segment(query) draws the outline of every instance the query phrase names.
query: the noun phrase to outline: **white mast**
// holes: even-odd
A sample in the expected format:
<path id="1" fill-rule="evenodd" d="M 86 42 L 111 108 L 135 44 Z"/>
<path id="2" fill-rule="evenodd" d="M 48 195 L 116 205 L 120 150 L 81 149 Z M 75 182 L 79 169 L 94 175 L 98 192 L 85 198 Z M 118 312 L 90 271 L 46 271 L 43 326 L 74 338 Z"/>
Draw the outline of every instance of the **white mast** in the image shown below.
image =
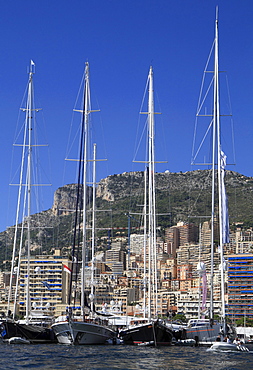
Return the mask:
<path id="1" fill-rule="evenodd" d="M 199 227 L 199 260 L 198 264 L 199 270 L 198 268 L 199 277 L 199 281 L 198 298 L 198 319 L 200 319 L 200 315 L 201 311 L 200 307 L 201 289 L 201 268 L 200 270 L 201 262 L 201 254 L 202 240 L 202 236 L 201 234 L 202 230 L 202 226 L 200 222 Z"/>
<path id="2" fill-rule="evenodd" d="M 30 254 L 31 240 L 30 231 L 31 209 L 31 198 L 32 176 L 31 168 L 32 168 L 32 146 L 33 113 L 39 109 L 33 109 L 33 101 L 34 97 L 33 86 L 34 63 L 31 59 L 30 64 L 29 73 L 28 88 L 26 108 L 22 108 L 26 113 L 23 141 L 22 148 L 23 146 L 22 154 L 21 167 L 19 179 L 19 183 L 18 200 L 16 214 L 16 221 L 14 238 L 10 285 L 10 293 L 8 299 L 8 312 L 9 310 L 12 287 L 12 278 L 14 271 L 14 264 L 16 249 L 18 227 L 20 212 L 20 206 L 23 186 L 25 186 L 25 192 L 23 202 L 22 226 L 18 263 L 16 278 L 16 286 L 14 302 L 13 319 L 15 316 L 16 310 L 17 292 L 20 264 L 21 251 L 23 239 L 24 224 L 25 220 L 27 224 L 27 259 L 26 294 L 26 321 L 29 322 L 29 317 L 31 308 L 30 295 Z M 26 174 L 24 174 L 25 156 L 27 151 L 27 167 Z M 27 214 L 24 210 L 27 203 Z M 24 218 L 26 213 L 26 219 Z M 25 175 L 25 182 L 24 180 Z"/>
<path id="3" fill-rule="evenodd" d="M 85 295 L 85 273 L 86 253 L 86 249 L 87 235 L 86 231 L 87 215 L 87 168 L 88 157 L 89 139 L 89 114 L 100 110 L 91 110 L 90 92 L 89 73 L 89 64 L 87 61 L 85 65 L 84 92 L 83 103 L 83 110 L 74 110 L 82 113 L 82 123 L 83 127 L 80 134 L 84 136 L 80 140 L 81 144 L 82 158 L 78 158 L 83 164 L 83 207 L 82 211 L 83 221 L 82 229 L 83 233 L 82 244 L 82 263 L 81 286 L 81 313 L 84 319 Z M 71 298 L 69 295 L 69 305 Z M 95 166 L 94 169 L 95 172 Z"/>
<path id="4" fill-rule="evenodd" d="M 19 186 L 17 205 L 15 223 L 15 229 L 13 246 L 12 257 L 11 273 L 10 278 L 10 286 L 8 298 L 7 311 L 7 316 L 10 309 L 10 302 L 12 293 L 12 289 L 14 270 L 15 257 L 16 253 L 17 240 L 18 228 L 20 213 L 20 206 L 22 194 L 23 182 L 24 165 L 25 159 L 26 148 L 27 126 L 27 116 L 26 118 L 26 123 L 24 131 L 22 148 L 22 152 L 21 167 L 18 186 Z M 20 261 L 22 245 L 23 238 L 24 222 L 22 222 L 22 230 L 21 235 L 19 252 L 18 267 L 16 275 L 16 285 L 14 302 L 13 313 L 13 320 L 15 317 L 16 309 L 18 282 L 19 277 Z M 32 65 L 32 61 L 31 61 L 29 77 L 29 84 L 32 79 L 31 71 Z M 23 213 L 23 220 L 24 218 L 24 211 Z M 28 105 L 25 109 L 27 110 Z"/>
<path id="5" fill-rule="evenodd" d="M 35 113 L 39 111 L 40 109 L 34 107 L 34 99 L 33 76 L 35 72 L 35 63 L 31 60 L 30 62 L 27 95 L 26 107 L 20 109 L 26 113 L 23 138 L 23 144 L 14 144 L 14 146 L 22 146 L 21 166 L 18 184 L 11 184 L 19 186 L 16 214 L 12 261 L 10 287 L 10 293 L 11 295 L 13 274 L 16 274 L 16 286 L 14 300 L 13 318 L 15 318 L 17 298 L 18 298 L 19 280 L 21 253 L 23 247 L 24 235 L 24 230 L 27 229 L 26 245 L 27 251 L 27 269 L 25 282 L 26 286 L 25 290 L 26 294 L 26 314 L 25 316 L 27 325 L 29 322 L 29 318 L 31 309 L 30 288 L 30 262 L 31 240 L 31 216 L 32 208 L 31 193 L 32 187 L 40 185 L 35 183 L 35 178 L 33 170 L 34 163 L 33 158 L 33 147 L 42 146 L 48 146 L 43 144 L 37 144 L 33 138 L 34 136 L 35 120 Z M 18 266 L 14 269 L 14 261 L 15 259 L 19 225 L 20 221 L 22 223 L 21 228 L 19 244 Z M 21 199 L 23 196 L 23 208 L 21 214 Z M 9 311 L 10 296 L 8 298 L 8 309 Z M 46 186 L 48 184 L 39 184 L 42 186 Z"/>
<path id="6" fill-rule="evenodd" d="M 32 176 L 31 172 L 32 160 L 32 137 L 33 107 L 33 86 L 34 62 L 31 60 L 30 64 L 28 86 L 28 92 L 26 108 L 21 109 L 26 112 L 25 127 L 24 131 L 21 167 L 19 182 L 18 203 L 16 213 L 16 221 L 13 252 L 11 273 L 10 292 L 8 299 L 8 309 L 9 311 L 10 298 L 12 287 L 12 276 L 14 272 L 14 262 L 16 250 L 17 235 L 20 210 L 20 204 L 22 191 L 22 187 L 25 186 L 24 205 L 21 237 L 20 242 L 19 258 L 18 263 L 16 287 L 14 303 L 13 319 L 15 316 L 16 308 L 17 292 L 20 264 L 21 250 L 22 246 L 25 217 L 25 205 L 27 200 L 27 214 L 26 218 L 27 226 L 27 261 L 26 294 L 26 321 L 28 325 L 31 307 L 30 296 L 30 252 L 31 242 L 30 231 L 31 209 L 31 188 Z M 24 170 L 25 154 L 27 150 L 27 169 L 25 183 L 23 181 Z"/>
<path id="7" fill-rule="evenodd" d="M 218 190 L 219 198 L 219 232 L 220 254 L 220 258 L 221 264 L 220 262 L 221 276 L 221 289 L 222 311 L 222 318 L 225 323 L 225 298 L 224 283 L 223 248 L 223 225 L 222 202 L 221 181 L 222 183 L 221 174 L 221 149 L 220 126 L 220 121 L 219 100 L 219 96 L 218 63 L 218 8 L 217 6 L 216 25 L 216 43 L 215 52 L 216 56 L 215 61 L 215 68 L 217 83 L 216 81 L 217 97 L 217 153 L 218 175 L 218 184 L 219 192 Z"/>
<path id="8" fill-rule="evenodd" d="M 143 254 L 144 256 L 144 263 L 143 282 L 143 287 L 144 291 L 143 298 L 143 317 L 146 318 L 146 298 L 147 278 L 146 274 L 147 252 L 147 168 L 145 168 L 144 175 L 144 248 Z"/>
<path id="9" fill-rule="evenodd" d="M 219 97 L 219 67 L 218 44 L 218 6 L 216 9 L 215 35 L 214 48 L 214 92 L 213 101 L 214 99 L 213 108 L 213 136 L 212 159 L 212 199 L 211 222 L 211 275 L 210 298 L 210 319 L 213 320 L 213 288 L 214 266 L 214 222 L 217 220 L 214 220 L 215 214 L 215 179 L 216 161 L 218 161 L 218 173 L 219 175 L 220 137 L 220 120 Z"/>
<path id="10" fill-rule="evenodd" d="M 91 293 L 90 297 L 91 303 L 91 313 L 93 313 L 94 309 L 94 281 L 95 261 L 94 262 L 95 254 L 94 255 L 95 248 L 95 214 L 96 208 L 95 204 L 96 194 L 96 144 L 93 144 L 93 181 L 92 185 L 93 189 L 93 193 L 92 212 L 92 243 L 91 264 Z"/>
<path id="11" fill-rule="evenodd" d="M 154 115 L 159 113 L 154 113 L 154 99 L 153 76 L 153 69 L 151 65 L 147 82 L 149 91 L 148 100 L 148 112 L 140 112 L 143 114 L 148 114 L 148 159 L 144 162 L 149 164 L 144 173 L 144 187 L 145 185 L 144 194 L 144 292 L 144 316 L 145 318 L 146 304 L 146 282 L 148 282 L 148 295 L 147 293 L 148 302 L 147 313 L 149 321 L 152 315 L 151 308 L 151 303 L 153 306 L 153 313 L 157 314 L 158 301 L 157 292 L 158 288 L 157 273 L 156 239 L 156 209 L 155 186 L 155 160 L 155 128 Z M 148 242 L 148 276 L 146 276 L 146 248 L 147 244 Z M 148 195 L 147 192 L 147 175 L 148 177 Z"/>
<path id="12" fill-rule="evenodd" d="M 26 305 L 26 319 L 28 323 L 31 308 L 30 295 L 30 247 L 31 243 L 30 232 L 31 207 L 31 171 L 32 149 L 32 136 L 33 102 L 33 67 L 34 63 L 31 61 L 29 77 L 28 94 L 27 110 L 28 134 L 28 147 L 27 182 L 27 213 L 27 282 Z"/>
<path id="13" fill-rule="evenodd" d="M 86 61 L 85 68 L 85 75 L 84 98 L 84 109 L 83 113 L 84 117 L 84 141 L 83 164 L 83 213 L 82 211 L 83 217 L 83 229 L 82 252 L 82 265 L 81 288 L 81 313 L 84 318 L 85 294 L 84 296 L 85 288 L 85 273 L 86 251 L 86 213 L 87 191 L 86 187 L 87 179 L 87 164 L 88 142 L 88 128 L 90 108 L 90 99 L 89 76 L 89 65 Z"/>
<path id="14" fill-rule="evenodd" d="M 148 184 L 149 188 L 148 197 L 148 224 L 149 232 L 148 230 L 149 242 L 149 307 L 148 318 L 151 319 L 151 301 L 153 301 L 154 310 L 155 314 L 157 310 L 157 294 L 156 253 L 156 214 L 155 191 L 155 163 L 154 140 L 155 133 L 154 128 L 154 101 L 153 78 L 153 70 L 150 66 L 149 77 L 149 88 L 148 111 L 148 157 L 149 171 Z"/>
<path id="15" fill-rule="evenodd" d="M 225 324 L 225 295 L 224 278 L 223 243 L 223 217 L 226 217 L 223 213 L 224 210 L 222 205 L 223 203 L 223 196 L 225 196 L 222 191 L 222 183 L 223 181 L 221 171 L 221 148 L 220 125 L 220 116 L 219 93 L 219 60 L 218 37 L 218 6 L 216 9 L 215 36 L 215 49 L 214 72 L 214 104 L 213 127 L 213 180 L 212 203 L 212 245 L 211 278 L 211 309 L 210 316 L 212 320 L 213 318 L 213 263 L 214 241 L 213 243 L 214 235 L 214 211 L 215 213 L 214 204 L 214 187 L 215 165 L 215 161 L 217 161 L 218 185 L 218 199 L 219 221 L 219 235 L 220 257 L 221 283 L 221 292 L 222 314 L 222 319 Z"/>

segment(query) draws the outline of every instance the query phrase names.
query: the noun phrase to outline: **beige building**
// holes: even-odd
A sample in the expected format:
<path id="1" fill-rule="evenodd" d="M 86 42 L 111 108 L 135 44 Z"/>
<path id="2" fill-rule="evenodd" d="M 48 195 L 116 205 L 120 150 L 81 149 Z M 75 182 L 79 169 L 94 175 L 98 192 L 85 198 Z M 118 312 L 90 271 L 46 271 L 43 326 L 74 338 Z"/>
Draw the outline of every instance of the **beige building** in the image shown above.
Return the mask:
<path id="1" fill-rule="evenodd" d="M 30 261 L 30 292 L 31 308 L 34 309 L 41 307 L 43 308 L 48 307 L 49 311 L 56 316 L 60 314 L 65 308 L 67 303 L 69 279 L 70 275 L 63 266 L 70 268 L 71 262 L 65 257 L 60 256 L 60 251 L 56 250 L 54 255 L 46 256 L 31 256 Z M 27 276 L 27 267 L 28 263 L 27 258 L 22 258 L 20 266 L 20 280 L 19 303 L 19 311 L 20 315 L 24 316 L 26 312 L 26 298 Z"/>

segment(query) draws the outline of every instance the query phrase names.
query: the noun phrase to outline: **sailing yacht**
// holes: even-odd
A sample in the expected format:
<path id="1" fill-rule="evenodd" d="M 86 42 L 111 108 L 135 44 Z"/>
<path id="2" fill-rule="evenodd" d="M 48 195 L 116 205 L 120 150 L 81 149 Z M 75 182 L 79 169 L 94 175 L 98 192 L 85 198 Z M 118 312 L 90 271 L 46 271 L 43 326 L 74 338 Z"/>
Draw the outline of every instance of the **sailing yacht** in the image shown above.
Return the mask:
<path id="1" fill-rule="evenodd" d="M 116 339 L 116 333 L 107 324 L 106 319 L 97 315 L 94 308 L 94 260 L 95 204 L 95 174 L 96 152 L 96 144 L 93 148 L 93 159 L 88 159 L 89 123 L 89 116 L 92 111 L 90 101 L 89 72 L 89 64 L 86 62 L 85 71 L 84 89 L 83 100 L 83 110 L 78 110 L 82 116 L 81 123 L 78 166 L 78 176 L 74 233 L 73 237 L 72 260 L 72 264 L 70 282 L 68 297 L 68 303 L 66 315 L 58 317 L 52 327 L 59 343 L 64 344 L 86 345 L 93 344 L 104 344 L 111 340 Z M 87 212 L 87 201 L 88 197 L 87 190 L 87 165 L 88 161 L 93 161 L 93 187 L 92 230 L 92 252 L 91 281 L 90 306 L 89 308 L 85 292 L 85 286 L 86 280 L 85 276 L 86 256 L 87 232 L 88 227 Z M 78 284 L 77 277 L 79 272 L 81 272 L 81 307 L 78 307 L 76 301 L 75 290 Z M 81 255 L 81 271 L 78 270 L 78 246 L 80 243 L 82 250 Z M 79 228 L 82 223 L 82 240 L 78 240 L 81 234 Z M 77 309 L 81 308 L 81 316 L 77 314 Z"/>
<path id="2" fill-rule="evenodd" d="M 155 128 L 154 125 L 154 100 L 153 77 L 153 68 L 150 67 L 148 78 L 149 91 L 148 104 L 148 177 L 148 195 L 147 193 L 148 213 L 147 243 L 148 251 L 148 290 L 147 305 L 148 317 L 146 317 L 146 291 L 144 294 L 144 316 L 142 319 L 136 318 L 136 323 L 119 333 L 121 339 L 127 344 L 150 345 L 171 345 L 173 337 L 173 332 L 164 322 L 156 317 L 158 304 L 157 299 L 157 292 L 158 286 L 157 277 L 156 244 L 156 210 L 155 187 L 155 162 L 154 139 Z M 145 257 L 146 253 L 146 244 L 144 241 L 144 273 L 146 269 L 146 261 Z M 146 282 L 144 277 L 144 287 Z M 146 240 L 146 235 L 143 236 Z"/>
<path id="3" fill-rule="evenodd" d="M 30 265 L 31 237 L 31 211 L 32 207 L 31 190 L 33 186 L 37 186 L 33 174 L 34 172 L 32 167 L 33 157 L 32 147 L 38 146 L 35 141 L 33 135 L 35 124 L 35 118 L 36 112 L 40 110 L 34 107 L 34 96 L 33 77 L 35 70 L 35 64 L 31 59 L 29 73 L 26 107 L 21 109 L 26 115 L 24 127 L 23 144 L 16 144 L 22 147 L 22 153 L 21 168 L 19 178 L 19 187 L 16 214 L 16 220 L 14 236 L 10 282 L 6 319 L 2 321 L 2 337 L 4 340 L 14 337 L 19 337 L 28 340 L 32 343 L 50 343 L 56 341 L 54 334 L 50 327 L 51 325 L 53 316 L 48 314 L 48 306 L 44 307 L 44 313 L 40 312 L 40 317 L 37 310 L 35 313 L 34 305 L 31 304 L 31 293 L 30 295 L 31 281 L 30 277 L 32 273 Z M 24 320 L 20 321 L 15 321 L 20 279 L 20 266 L 21 252 L 25 242 L 27 246 L 26 282 L 25 302 L 26 312 Z M 16 275 L 16 283 L 15 292 L 13 292 L 13 276 Z M 10 304 L 14 294 L 13 312 L 10 311 Z M 15 266 L 16 257 L 18 254 L 18 266 Z M 21 228 L 20 238 L 17 237 Z M 19 238 L 19 251 L 17 246 Z M 33 319 L 36 315 L 36 320 Z"/>
<path id="4" fill-rule="evenodd" d="M 214 46 L 214 65 L 213 88 L 213 112 L 209 117 L 211 116 L 211 122 L 208 128 L 212 127 L 212 190 L 211 229 L 211 263 L 210 286 L 210 306 L 209 319 L 204 318 L 191 319 L 186 330 L 186 335 L 188 339 L 194 339 L 197 345 L 209 345 L 215 342 L 218 338 L 222 341 L 226 337 L 234 338 L 235 334 L 234 328 L 226 323 L 225 304 L 225 285 L 224 278 L 225 262 L 223 252 L 224 244 L 229 243 L 229 225 L 227 204 L 227 200 L 224 182 L 226 161 L 226 156 L 222 150 L 221 145 L 220 118 L 219 79 L 218 36 L 218 12 L 216 8 L 215 35 Z M 214 294 L 213 290 L 214 266 L 214 251 L 215 247 L 214 226 L 216 219 L 219 223 L 219 246 L 220 268 L 221 294 L 221 323 L 214 320 L 213 313 L 213 298 Z M 197 116 L 203 116 L 199 112 L 204 103 L 201 101 L 198 108 Z M 218 216 L 215 215 L 215 210 L 218 203 Z M 217 200 L 215 193 L 216 182 L 217 184 Z"/>

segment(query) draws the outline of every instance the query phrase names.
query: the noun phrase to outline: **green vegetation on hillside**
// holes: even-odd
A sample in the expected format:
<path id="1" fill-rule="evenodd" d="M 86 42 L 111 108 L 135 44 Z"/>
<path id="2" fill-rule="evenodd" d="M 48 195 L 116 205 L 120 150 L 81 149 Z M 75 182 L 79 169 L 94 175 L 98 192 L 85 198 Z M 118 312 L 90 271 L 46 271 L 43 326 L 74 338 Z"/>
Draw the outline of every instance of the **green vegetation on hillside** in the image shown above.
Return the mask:
<path id="1" fill-rule="evenodd" d="M 179 221 L 200 223 L 200 217 L 204 216 L 208 219 L 211 214 L 211 170 L 199 170 L 183 173 L 156 173 L 156 190 L 157 224 L 160 231 L 160 235 L 164 235 L 164 229 L 173 225 Z M 118 234 L 128 236 L 128 221 L 131 221 L 132 230 L 136 231 L 143 226 L 144 178 L 143 172 L 136 172 L 110 176 L 100 182 L 104 187 L 96 201 L 97 213 L 96 212 L 97 242 L 98 247 L 106 248 L 108 238 Z M 72 245 L 73 213 L 63 214 L 55 215 L 51 209 L 31 217 L 33 226 L 31 234 L 32 244 L 32 254 L 41 253 L 52 253 L 54 248 L 61 248 L 67 255 Z M 226 180 L 226 188 L 228 199 L 230 222 L 231 230 L 235 227 L 235 222 L 246 228 L 253 227 L 253 214 L 252 210 L 253 198 L 253 179 L 231 171 L 227 171 Z M 14 228 L 9 228 L 4 232 L 0 233 L 0 267 L 3 267 L 3 261 L 11 259 L 14 234 Z M 59 188 L 57 192 L 64 196 L 69 206 L 73 205 L 75 197 L 75 184 Z M 109 194 L 110 199 L 106 200 L 105 194 Z M 23 249 L 25 250 L 25 237 Z M 89 193 L 91 198 L 91 189 Z M 60 200 L 63 196 L 59 196 Z"/>

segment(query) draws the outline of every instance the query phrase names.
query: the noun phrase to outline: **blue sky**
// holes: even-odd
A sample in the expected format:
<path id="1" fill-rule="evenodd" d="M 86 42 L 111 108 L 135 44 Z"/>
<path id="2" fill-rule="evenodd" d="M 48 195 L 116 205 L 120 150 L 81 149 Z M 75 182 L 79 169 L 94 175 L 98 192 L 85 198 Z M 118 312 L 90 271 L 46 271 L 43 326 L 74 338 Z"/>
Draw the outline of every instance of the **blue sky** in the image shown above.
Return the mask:
<path id="1" fill-rule="evenodd" d="M 0 89 L 1 159 L 0 163 L 1 179 L 0 200 L 1 204 L 0 231 L 13 224 L 15 219 L 15 207 L 17 189 L 10 188 L 9 184 L 14 166 L 12 162 L 13 145 L 19 111 L 27 82 L 27 68 L 31 59 L 36 63 L 36 71 L 34 78 L 36 103 L 43 111 L 43 129 L 45 133 L 41 141 L 49 143 L 50 169 L 48 177 L 52 185 L 44 200 L 43 210 L 52 206 L 54 191 L 61 186 L 75 181 L 73 172 L 64 160 L 66 153 L 72 114 L 86 60 L 90 65 L 90 77 L 93 108 L 102 110 L 94 119 L 97 130 L 98 157 L 107 158 L 107 162 L 98 166 L 98 180 L 109 175 L 142 169 L 132 163 L 133 159 L 140 108 L 150 65 L 154 68 L 154 85 L 157 98 L 156 110 L 162 112 L 156 127 L 158 142 L 160 134 L 162 144 L 156 146 L 158 160 L 168 160 L 167 164 L 157 166 L 157 171 L 185 172 L 193 169 L 190 164 L 195 116 L 203 70 L 214 38 L 215 6 L 219 5 L 219 24 L 220 70 L 225 70 L 228 74 L 235 135 L 236 165 L 231 169 L 248 176 L 253 176 L 252 146 L 253 128 L 253 0 L 81 0 L 25 0 L 21 1 L 0 1 L 0 40 L 1 45 L 0 62 Z"/>

